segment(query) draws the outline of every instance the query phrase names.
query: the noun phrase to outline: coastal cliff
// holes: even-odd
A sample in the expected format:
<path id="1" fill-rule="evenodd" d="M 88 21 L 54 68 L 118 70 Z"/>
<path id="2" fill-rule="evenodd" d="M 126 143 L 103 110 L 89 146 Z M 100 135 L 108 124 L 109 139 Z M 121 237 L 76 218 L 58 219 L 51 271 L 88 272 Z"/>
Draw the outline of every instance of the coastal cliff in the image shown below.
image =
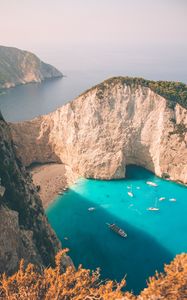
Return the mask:
<path id="1" fill-rule="evenodd" d="M 187 110 L 183 101 L 170 101 L 169 96 L 163 96 L 162 92 L 156 92 L 155 83 L 145 84 L 143 80 L 135 82 L 133 80 L 129 81 L 119 77 L 108 80 L 92 88 L 71 102 L 58 109 L 54 112 L 29 121 L 12 124 L 11 129 L 14 143 L 19 157 L 26 166 L 36 162 L 44 163 L 49 162 L 63 162 L 83 177 L 102 179 L 124 178 L 126 165 L 135 164 L 146 168 L 159 176 L 168 177 L 172 180 L 187 183 Z M 180 96 L 176 92 L 176 99 Z"/>
<path id="2" fill-rule="evenodd" d="M 41 61 L 37 56 L 30 52 L 11 47 L 0 46 L 0 89 L 4 89 L 14 87 L 17 85 L 29 83 L 34 82 L 40 82 L 46 79 L 62 77 L 62 73 L 52 66 Z"/>
<path id="3" fill-rule="evenodd" d="M 7 274 L 11 274 L 17 270 L 19 265 L 20 259 L 24 258 L 26 264 L 31 262 L 41 266 L 45 266 L 54 265 L 56 253 L 61 249 L 61 245 L 55 234 L 51 228 L 45 216 L 42 204 L 35 187 L 29 174 L 25 169 L 22 164 L 16 156 L 9 127 L 0 113 L 0 273 L 6 272 Z M 65 256 L 62 265 L 65 266 L 72 263 L 69 258 Z"/>

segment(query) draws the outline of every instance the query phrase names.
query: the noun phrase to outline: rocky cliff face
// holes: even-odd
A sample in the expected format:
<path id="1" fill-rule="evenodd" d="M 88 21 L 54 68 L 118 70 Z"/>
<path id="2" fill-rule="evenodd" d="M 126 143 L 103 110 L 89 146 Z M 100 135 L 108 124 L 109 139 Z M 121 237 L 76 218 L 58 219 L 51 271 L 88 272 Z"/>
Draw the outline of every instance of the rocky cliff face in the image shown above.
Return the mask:
<path id="1" fill-rule="evenodd" d="M 49 225 L 45 216 L 41 201 L 32 182 L 30 175 L 26 171 L 17 157 L 16 156 L 9 128 L 0 114 L 0 273 L 5 272 L 9 274 L 17 270 L 18 265 L 21 258 L 25 259 L 26 263 L 31 262 L 41 265 L 47 266 L 54 263 L 55 255 L 61 247 L 60 243 Z M 65 265 L 69 263 L 68 258 L 65 258 L 63 264 Z"/>
<path id="2" fill-rule="evenodd" d="M 114 79 L 105 82 L 93 88 L 73 101 L 63 106 L 51 114 L 40 117 L 30 121 L 11 125 L 14 142 L 17 148 L 17 153 L 25 165 L 29 165 L 33 162 L 43 162 L 60 161 L 70 166 L 83 177 L 104 179 L 119 178 L 125 177 L 125 169 L 127 164 L 134 164 L 142 166 L 152 171 L 159 176 L 168 174 L 172 180 L 178 180 L 187 184 L 187 110 L 178 104 L 170 107 L 167 100 L 163 97 L 157 94 L 149 88 L 138 85 L 135 86 L 127 84 L 120 80 Z"/>
<path id="3" fill-rule="evenodd" d="M 20 50 L 15 48 L 11 47 L 0 46 L 0 89 L 13 87 L 17 85 L 24 84 L 32 82 L 40 82 L 44 80 L 49 78 L 62 77 L 62 73 L 52 66 L 43 62 L 35 55 L 29 52 Z"/>

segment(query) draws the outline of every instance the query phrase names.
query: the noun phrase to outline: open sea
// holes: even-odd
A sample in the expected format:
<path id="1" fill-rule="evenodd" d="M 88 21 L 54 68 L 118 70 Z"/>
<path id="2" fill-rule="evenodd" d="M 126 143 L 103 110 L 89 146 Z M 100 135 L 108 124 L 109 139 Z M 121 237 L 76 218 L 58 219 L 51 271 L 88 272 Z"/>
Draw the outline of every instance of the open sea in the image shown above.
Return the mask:
<path id="1" fill-rule="evenodd" d="M 127 274 L 127 289 L 132 290 L 137 293 L 146 286 L 146 279 L 154 274 L 156 270 L 163 271 L 163 267 L 164 263 L 169 263 L 178 253 L 187 252 L 187 189 L 186 187 L 157 177 L 152 173 L 140 167 L 130 165 L 127 169 L 127 178 L 123 180 L 104 181 L 81 179 L 76 182 L 63 196 L 59 196 L 48 208 L 46 212 L 50 223 L 61 241 L 63 246 L 70 249 L 69 253 L 76 266 L 82 264 L 84 268 L 96 269 L 97 267 L 101 268 L 101 277 L 120 280 Z M 120 227 L 125 230 L 128 235 L 126 239 L 121 237 L 109 229 L 106 223 L 115 223 Z M 150 211 L 146 209 L 150 207 L 158 207 L 159 211 Z M 146 184 L 147 180 L 156 183 L 157 187 Z M 129 191 L 133 193 L 133 198 L 128 195 Z M 93 211 L 88 210 L 89 207 L 95 207 Z M 161 202 L 159 199 L 165 197 Z M 170 200 L 174 198 L 174 202 Z"/>

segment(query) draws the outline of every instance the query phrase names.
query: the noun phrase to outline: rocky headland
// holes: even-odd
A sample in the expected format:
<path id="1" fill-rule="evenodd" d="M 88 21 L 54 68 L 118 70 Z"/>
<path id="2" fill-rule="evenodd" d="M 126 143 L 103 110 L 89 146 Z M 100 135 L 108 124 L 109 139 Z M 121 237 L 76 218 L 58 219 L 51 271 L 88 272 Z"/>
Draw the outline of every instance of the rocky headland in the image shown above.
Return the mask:
<path id="1" fill-rule="evenodd" d="M 40 82 L 46 79 L 57 78 L 63 76 L 61 72 L 54 67 L 41 61 L 36 55 L 30 52 L 11 47 L 0 46 L 0 94 L 1 90 L 9 88 L 14 87 L 21 84 L 25 84 L 33 82 Z"/>
<path id="2" fill-rule="evenodd" d="M 172 180 L 187 183 L 187 114 L 185 93 L 187 87 L 181 83 L 147 81 L 143 79 L 120 77 L 108 80 L 94 87 L 54 112 L 28 121 L 11 124 L 11 130 L 17 154 L 25 166 L 29 166 L 33 163 L 47 163 L 51 162 L 62 163 L 68 166 L 76 173 L 86 178 L 111 179 L 124 178 L 126 165 L 133 164 L 142 166 L 159 176 L 166 177 Z"/>
<path id="3" fill-rule="evenodd" d="M 11 274 L 17 270 L 19 265 L 20 259 L 24 258 L 26 264 L 32 262 L 40 266 L 45 266 L 54 265 L 56 253 L 61 249 L 61 245 L 55 234 L 49 224 L 45 215 L 42 203 L 37 193 L 36 187 L 33 183 L 30 175 L 15 154 L 15 150 L 11 136 L 11 133 L 8 125 L 0 114 L 0 273 L 6 272 L 7 274 Z M 71 260 L 66 256 L 65 256 L 62 263 L 63 267 L 71 264 Z"/>

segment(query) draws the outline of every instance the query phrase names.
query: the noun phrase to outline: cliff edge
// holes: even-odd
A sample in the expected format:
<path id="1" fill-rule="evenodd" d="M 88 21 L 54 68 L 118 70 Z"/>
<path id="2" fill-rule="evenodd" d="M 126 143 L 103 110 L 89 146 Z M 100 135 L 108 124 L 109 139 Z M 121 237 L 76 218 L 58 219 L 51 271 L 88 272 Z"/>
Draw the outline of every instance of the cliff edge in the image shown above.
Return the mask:
<path id="1" fill-rule="evenodd" d="M 142 81 L 127 80 L 119 77 L 108 80 L 94 87 L 71 102 L 58 109 L 54 112 L 29 121 L 12 124 L 11 129 L 18 156 L 27 167 L 34 162 L 62 162 L 69 166 L 77 173 L 84 177 L 102 179 L 124 178 L 126 165 L 135 164 L 146 168 L 159 176 L 168 177 L 172 180 L 187 183 L 187 111 L 184 100 L 185 92 L 176 93 L 175 98 L 179 97 L 179 101 L 173 101 L 173 92 L 168 89 L 171 96 L 163 96 L 162 82 L 158 84 L 158 92 L 155 91 L 157 86 L 152 84 L 142 84 Z M 176 83 L 176 92 L 180 85 Z"/>
<path id="2" fill-rule="evenodd" d="M 29 174 L 25 169 L 22 164 L 16 156 L 14 146 L 11 137 L 10 129 L 0 113 L 0 273 L 6 272 L 7 274 L 11 274 L 17 270 L 21 258 L 24 258 L 26 263 L 30 262 L 45 266 L 54 265 L 56 253 L 61 249 L 61 245 L 55 234 L 48 223 L 43 210 L 42 204 L 35 187 Z M 65 266 L 70 263 L 70 259 L 66 256 L 62 264 Z"/>

